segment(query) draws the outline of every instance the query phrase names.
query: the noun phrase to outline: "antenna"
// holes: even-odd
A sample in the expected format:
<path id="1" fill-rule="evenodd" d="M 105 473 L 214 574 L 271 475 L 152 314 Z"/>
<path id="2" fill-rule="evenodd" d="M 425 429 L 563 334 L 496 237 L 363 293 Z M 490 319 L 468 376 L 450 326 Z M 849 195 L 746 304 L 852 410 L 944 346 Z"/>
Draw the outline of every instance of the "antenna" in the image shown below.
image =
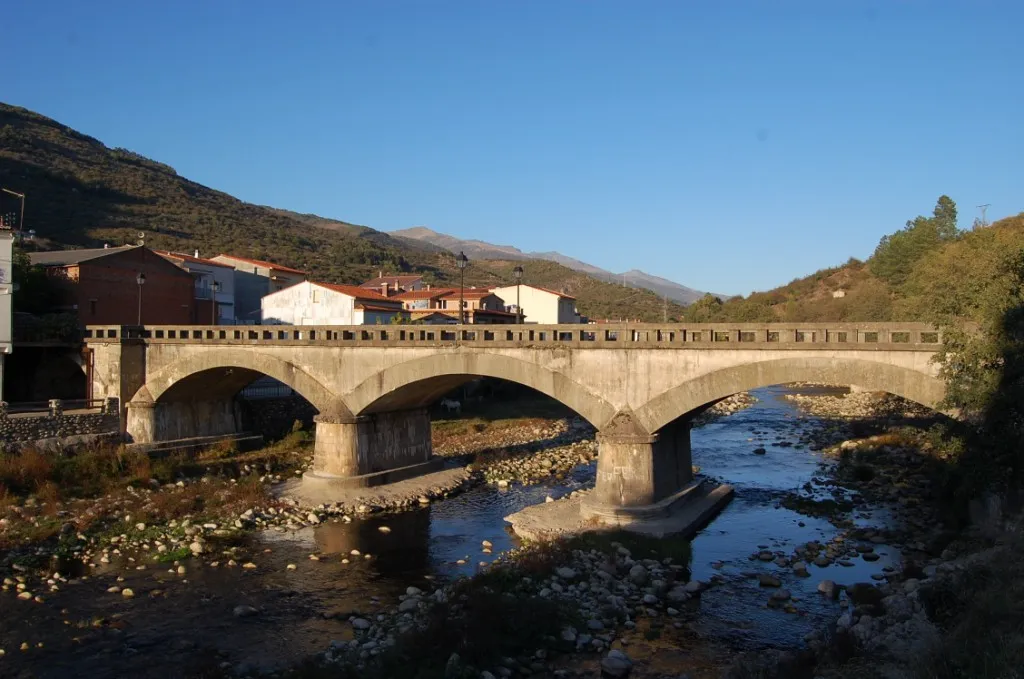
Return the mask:
<path id="1" fill-rule="evenodd" d="M 986 214 L 987 209 L 991 204 L 982 204 L 982 205 L 975 206 L 981 210 L 981 219 L 980 224 L 983 226 L 988 226 Z"/>

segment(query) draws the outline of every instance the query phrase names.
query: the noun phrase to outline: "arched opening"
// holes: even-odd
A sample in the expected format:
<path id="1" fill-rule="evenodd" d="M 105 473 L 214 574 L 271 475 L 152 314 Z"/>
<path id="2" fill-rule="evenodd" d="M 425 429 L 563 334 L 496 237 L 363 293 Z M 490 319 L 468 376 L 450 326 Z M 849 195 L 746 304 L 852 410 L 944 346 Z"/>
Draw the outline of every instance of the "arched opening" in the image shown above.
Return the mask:
<path id="1" fill-rule="evenodd" d="M 3 376 L 5 400 L 13 404 L 21 402 L 44 402 L 50 399 L 75 400 L 87 398 L 87 378 L 82 356 L 72 349 L 65 347 L 46 347 L 18 346 L 15 360 L 7 359 Z"/>
<path id="2" fill-rule="evenodd" d="M 275 438 L 290 430 L 296 420 L 306 423 L 325 408 L 341 409 L 327 390 L 306 374 L 284 362 L 243 354 L 239 357 L 202 355 L 198 360 L 182 361 L 172 365 L 152 377 L 134 396 L 128 404 L 128 432 L 137 443 L 221 436 L 251 431 Z"/>

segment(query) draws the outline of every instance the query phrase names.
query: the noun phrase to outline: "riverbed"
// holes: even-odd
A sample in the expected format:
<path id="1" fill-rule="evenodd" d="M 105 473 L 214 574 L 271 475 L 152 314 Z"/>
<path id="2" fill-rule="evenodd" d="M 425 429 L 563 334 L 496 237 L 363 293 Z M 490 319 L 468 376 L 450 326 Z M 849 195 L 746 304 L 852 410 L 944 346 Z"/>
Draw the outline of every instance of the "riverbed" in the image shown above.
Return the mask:
<path id="1" fill-rule="evenodd" d="M 255 567 L 227 566 L 229 554 L 215 567 L 184 559 L 182 574 L 175 565 L 117 560 L 48 594 L 45 603 L 23 602 L 4 595 L 0 617 L 0 676 L 52 677 L 183 676 L 220 668 L 241 673 L 278 670 L 325 650 L 333 640 L 351 639 L 350 615 L 369 616 L 390 606 L 410 584 L 427 590 L 431 584 L 472 573 L 518 543 L 502 522 L 504 515 L 593 484 L 595 463 L 578 466 L 562 480 L 527 486 L 479 486 L 454 497 L 400 514 L 377 514 L 350 522 L 334 521 L 296 531 L 250 535 L 240 547 Z M 761 551 L 785 554 L 810 541 L 829 542 L 840 530 L 824 519 L 805 516 L 779 505 L 785 494 L 806 486 L 824 495 L 824 486 L 814 484 L 830 461 L 806 444 L 809 433 L 824 426 L 819 418 L 804 415 L 784 395 L 792 391 L 778 386 L 752 392 L 759 400 L 749 408 L 692 431 L 693 461 L 703 474 L 733 484 L 737 493 L 726 509 L 689 542 L 689 568 L 692 579 L 723 581 L 701 596 L 690 627 L 700 635 L 742 650 L 800 647 L 806 634 L 836 616 L 839 605 L 816 593 L 822 578 L 845 584 L 868 581 L 901 558 L 897 547 L 875 543 L 876 561 L 853 559 L 823 567 L 809 565 L 810 577 L 797 577 L 790 568 L 751 557 Z M 758 586 L 757 573 L 775 574 L 794 597 L 786 608 L 768 608 L 771 590 Z M 859 507 L 859 522 L 885 527 L 886 516 L 883 508 Z M 133 589 L 133 599 L 106 591 L 113 586 Z M 481 546 L 490 541 L 490 554 Z"/>

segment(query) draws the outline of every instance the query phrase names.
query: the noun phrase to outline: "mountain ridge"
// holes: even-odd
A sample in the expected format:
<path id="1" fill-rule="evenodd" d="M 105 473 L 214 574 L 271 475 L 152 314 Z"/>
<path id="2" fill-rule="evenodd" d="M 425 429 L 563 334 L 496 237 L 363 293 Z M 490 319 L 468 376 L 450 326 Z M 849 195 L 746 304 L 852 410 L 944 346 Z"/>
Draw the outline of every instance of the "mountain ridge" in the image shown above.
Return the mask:
<path id="1" fill-rule="evenodd" d="M 548 260 L 571 269 L 585 273 L 610 283 L 621 283 L 625 286 L 646 289 L 680 304 L 689 304 L 703 297 L 706 293 L 635 268 L 623 273 L 615 273 L 556 251 L 524 251 L 512 245 L 499 245 L 476 239 L 461 239 L 424 226 L 388 231 L 391 236 L 404 240 L 428 243 L 454 253 L 461 251 L 472 259 Z"/>

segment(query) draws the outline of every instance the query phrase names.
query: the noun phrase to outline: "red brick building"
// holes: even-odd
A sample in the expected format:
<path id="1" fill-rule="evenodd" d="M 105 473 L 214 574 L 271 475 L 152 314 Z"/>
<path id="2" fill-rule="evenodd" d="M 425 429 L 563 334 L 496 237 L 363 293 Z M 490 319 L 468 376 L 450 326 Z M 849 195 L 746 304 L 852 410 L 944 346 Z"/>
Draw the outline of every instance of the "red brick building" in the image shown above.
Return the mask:
<path id="1" fill-rule="evenodd" d="M 47 269 L 63 293 L 63 310 L 76 313 L 81 325 L 106 324 L 134 325 L 141 319 L 142 324 L 191 324 L 194 319 L 194 276 L 144 246 L 125 246 L 113 248 L 72 250 L 29 253 L 31 262 Z M 146 278 L 141 286 L 137 283 L 140 273 Z"/>

